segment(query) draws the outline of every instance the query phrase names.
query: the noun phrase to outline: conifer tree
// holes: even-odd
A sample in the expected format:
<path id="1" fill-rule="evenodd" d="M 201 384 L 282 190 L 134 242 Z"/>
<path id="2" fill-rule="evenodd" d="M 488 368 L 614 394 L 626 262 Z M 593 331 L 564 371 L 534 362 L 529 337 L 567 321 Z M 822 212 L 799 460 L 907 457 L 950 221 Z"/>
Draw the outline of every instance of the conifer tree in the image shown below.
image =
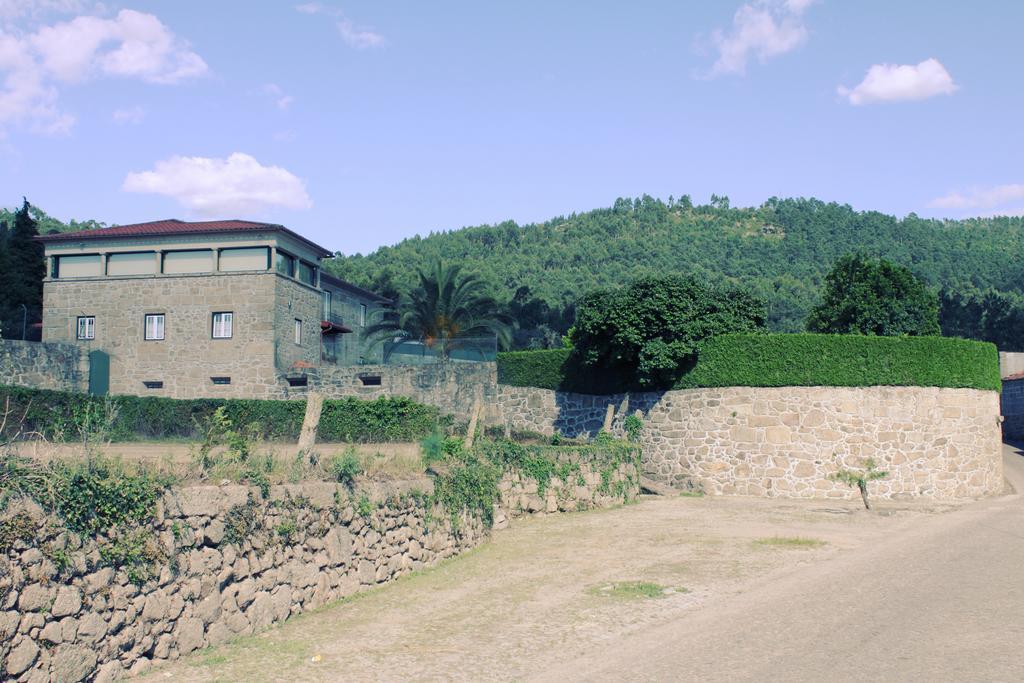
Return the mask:
<path id="1" fill-rule="evenodd" d="M 40 319 L 42 306 L 42 282 L 45 275 L 44 249 L 42 244 L 33 239 L 39 235 L 37 223 L 30 214 L 30 204 L 24 199 L 22 208 L 16 212 L 14 224 L 7 235 L 0 279 L 0 314 L 2 318 L 2 333 L 5 338 L 19 339 L 30 330 L 26 326 Z"/>

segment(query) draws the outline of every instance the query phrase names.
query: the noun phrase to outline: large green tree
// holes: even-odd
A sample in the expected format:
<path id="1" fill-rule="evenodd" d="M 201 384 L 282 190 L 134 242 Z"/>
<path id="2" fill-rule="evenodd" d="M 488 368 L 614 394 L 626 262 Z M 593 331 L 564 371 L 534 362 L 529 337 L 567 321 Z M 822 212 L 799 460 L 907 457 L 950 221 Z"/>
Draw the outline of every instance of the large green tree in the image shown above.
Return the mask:
<path id="1" fill-rule="evenodd" d="M 957 291 L 943 290 L 940 294 L 940 323 L 943 335 L 988 341 L 996 344 L 1001 351 L 1024 351 L 1024 297 L 1010 292 L 1001 292 L 990 288 L 984 291 Z"/>
<path id="2" fill-rule="evenodd" d="M 34 239 L 38 234 L 38 227 L 30 212 L 31 207 L 25 199 L 22 207 L 14 215 L 14 221 L 4 240 L 4 253 L 0 260 L 3 266 L 0 272 L 0 324 L 4 338 L 38 338 L 38 334 L 29 326 L 40 319 L 42 310 L 42 282 L 45 275 L 44 246 Z"/>
<path id="3" fill-rule="evenodd" d="M 437 261 L 430 270 L 419 270 L 419 285 L 405 297 L 400 296 L 397 310 L 384 312 L 383 319 L 369 326 L 364 333 L 364 338 L 371 341 L 382 341 L 389 338 L 401 337 L 421 342 L 429 348 L 437 351 L 441 358 L 448 359 L 454 351 L 472 343 L 475 338 L 493 335 L 502 347 L 507 347 L 511 338 L 512 322 L 493 298 L 485 293 L 484 283 L 475 274 L 462 274 L 460 266 Z"/>
<path id="4" fill-rule="evenodd" d="M 637 384 L 644 387 L 667 387 L 695 360 L 698 343 L 711 336 L 732 332 L 748 332 L 763 329 L 766 317 L 765 304 L 745 290 L 734 288 L 716 288 L 701 283 L 697 278 L 674 275 L 665 277 L 650 276 L 637 279 L 625 287 L 593 291 L 578 301 L 576 322 L 571 337 L 578 360 L 591 369 L 621 377 L 626 384 Z"/>
<path id="5" fill-rule="evenodd" d="M 812 332 L 885 336 L 911 335 L 916 336 L 940 334 L 938 311 L 938 297 L 906 267 L 896 265 L 884 259 L 871 259 L 859 253 L 840 258 L 827 276 L 820 303 L 813 308 L 807 320 L 807 329 Z"/>

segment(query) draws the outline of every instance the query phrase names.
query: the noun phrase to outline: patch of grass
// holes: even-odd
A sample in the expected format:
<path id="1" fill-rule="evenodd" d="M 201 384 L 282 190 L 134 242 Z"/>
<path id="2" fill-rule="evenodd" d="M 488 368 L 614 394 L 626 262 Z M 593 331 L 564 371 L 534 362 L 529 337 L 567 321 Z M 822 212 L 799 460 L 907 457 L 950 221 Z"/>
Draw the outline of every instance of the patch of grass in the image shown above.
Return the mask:
<path id="1" fill-rule="evenodd" d="M 641 581 L 625 581 L 604 583 L 587 588 L 587 594 L 594 596 L 628 600 L 639 599 L 659 599 L 674 594 L 689 592 L 686 588 L 676 587 L 666 587 L 656 583 Z"/>
<path id="2" fill-rule="evenodd" d="M 702 490 L 693 490 L 689 491 L 683 491 L 679 493 L 679 497 L 684 498 L 702 498 L 706 495 Z"/>
<path id="3" fill-rule="evenodd" d="M 776 536 L 758 539 L 754 541 L 755 545 L 770 547 L 807 548 L 815 548 L 823 546 L 827 543 L 821 540 L 801 537 L 784 537 Z"/>

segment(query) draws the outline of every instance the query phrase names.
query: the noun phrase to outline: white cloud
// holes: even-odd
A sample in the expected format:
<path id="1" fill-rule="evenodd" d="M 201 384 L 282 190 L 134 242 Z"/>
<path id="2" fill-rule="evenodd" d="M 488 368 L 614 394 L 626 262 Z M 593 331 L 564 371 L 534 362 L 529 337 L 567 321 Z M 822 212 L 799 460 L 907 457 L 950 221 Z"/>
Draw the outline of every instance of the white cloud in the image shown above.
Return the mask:
<path id="1" fill-rule="evenodd" d="M 861 83 L 851 89 L 841 85 L 837 89 L 838 94 L 854 105 L 859 105 L 883 102 L 922 100 L 940 95 L 949 95 L 956 91 L 958 87 L 945 67 L 937 59 L 931 58 L 914 65 L 877 64 L 870 67 Z"/>
<path id="2" fill-rule="evenodd" d="M 732 27 L 728 31 L 716 30 L 711 34 L 711 42 L 718 53 L 718 57 L 707 74 L 709 78 L 729 74 L 744 75 L 749 59 L 756 56 L 762 63 L 771 58 L 794 50 L 806 41 L 808 34 L 801 15 L 817 0 L 753 0 L 740 6 L 734 14 Z"/>
<path id="3" fill-rule="evenodd" d="M 294 99 L 291 95 L 287 95 L 277 84 L 271 83 L 267 83 L 262 86 L 261 91 L 264 94 L 274 98 L 276 106 L 282 111 L 287 110 L 294 101 Z"/>
<path id="4" fill-rule="evenodd" d="M 136 105 L 132 107 L 115 110 L 112 114 L 112 118 L 114 122 L 120 125 L 127 124 L 138 124 L 142 122 L 145 116 L 145 112 L 141 106 Z"/>
<path id="5" fill-rule="evenodd" d="M 0 32 L 0 125 L 24 122 L 33 130 L 56 133 L 67 132 L 74 122 L 74 117 L 59 110 L 57 103 L 60 83 L 80 83 L 97 77 L 115 77 L 136 79 L 151 83 L 174 84 L 208 73 L 207 64 L 181 39 L 177 37 L 155 16 L 131 10 L 122 10 L 113 19 L 94 16 L 80 16 L 70 20 L 42 27 L 27 35 Z"/>
<path id="6" fill-rule="evenodd" d="M 302 180 L 282 167 L 262 165 L 250 155 L 236 152 L 225 159 L 175 156 L 156 163 L 153 170 L 128 173 L 121 189 L 130 192 L 158 194 L 171 197 L 195 213 L 209 216 L 242 215 L 272 207 L 307 209 L 313 205 Z"/>
<path id="7" fill-rule="evenodd" d="M 335 18 L 336 26 L 344 42 L 355 49 L 363 49 L 386 46 L 387 42 L 385 37 L 371 28 L 357 25 L 345 16 L 343 12 L 336 8 L 328 7 L 316 2 L 310 2 L 294 6 L 296 10 L 302 13 L 311 15 L 322 14 Z M 789 0 L 799 2 L 807 0 Z"/>
<path id="8" fill-rule="evenodd" d="M 131 10 L 121 10 L 113 20 L 90 16 L 81 16 L 66 22 L 42 28 L 29 39 L 44 67 L 58 79 L 70 82 L 78 82 L 94 74 L 110 76 L 136 78 L 152 83 L 172 84 L 207 74 L 207 64 L 183 41 L 177 37 L 155 16 Z"/>
<path id="9" fill-rule="evenodd" d="M 81 0 L 0 0 L 0 20 L 7 21 L 21 19 L 26 17 L 33 18 L 52 13 L 75 13 L 83 10 L 84 4 Z"/>
<path id="10" fill-rule="evenodd" d="M 386 42 L 384 37 L 380 34 L 368 28 L 357 26 L 347 19 L 343 18 L 338 21 L 337 26 L 344 42 L 350 46 L 357 49 L 363 49 L 383 46 Z"/>
<path id="11" fill-rule="evenodd" d="M 1005 184 L 991 187 L 975 187 L 965 191 L 953 191 L 928 203 L 928 207 L 935 208 L 961 210 L 984 209 L 992 209 L 1006 204 L 1024 200 L 1024 184 Z M 991 215 L 1012 215 L 1004 212 L 1012 210 L 1003 208 Z"/>

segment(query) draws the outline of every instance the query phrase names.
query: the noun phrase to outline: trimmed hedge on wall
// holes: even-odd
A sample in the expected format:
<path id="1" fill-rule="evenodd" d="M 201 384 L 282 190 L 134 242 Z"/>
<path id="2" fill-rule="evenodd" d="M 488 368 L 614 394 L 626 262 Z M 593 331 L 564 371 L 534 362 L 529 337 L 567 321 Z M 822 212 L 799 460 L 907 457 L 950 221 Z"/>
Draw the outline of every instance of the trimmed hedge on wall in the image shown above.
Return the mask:
<path id="1" fill-rule="evenodd" d="M 261 437 L 274 440 L 294 440 L 298 438 L 305 412 L 305 400 L 179 399 L 127 396 L 96 397 L 67 392 L 0 386 L 0 411 L 7 405 L 8 417 L 3 436 L 14 437 L 18 431 L 39 433 L 49 439 L 79 440 L 82 430 L 104 426 L 109 430 L 106 437 L 114 441 L 129 441 L 166 438 L 196 438 L 203 423 L 219 407 L 223 406 L 228 419 L 240 427 L 252 426 Z M 324 401 L 318 435 L 321 441 L 374 442 L 419 440 L 432 432 L 440 417 L 437 407 L 423 405 L 403 397 L 384 397 L 373 400 L 350 398 Z"/>
<path id="2" fill-rule="evenodd" d="M 1000 386 L 997 349 L 990 343 L 939 337 L 874 337 L 855 335 L 784 334 L 729 334 L 710 339 L 702 343 L 696 365 L 680 377 L 672 388 L 744 386 L 874 386 L 879 385 L 953 387 L 999 390 Z M 580 368 L 568 350 L 559 350 L 498 353 L 498 379 L 503 384 L 598 394 L 637 390 L 619 377 L 596 378 L 596 371 Z"/>

